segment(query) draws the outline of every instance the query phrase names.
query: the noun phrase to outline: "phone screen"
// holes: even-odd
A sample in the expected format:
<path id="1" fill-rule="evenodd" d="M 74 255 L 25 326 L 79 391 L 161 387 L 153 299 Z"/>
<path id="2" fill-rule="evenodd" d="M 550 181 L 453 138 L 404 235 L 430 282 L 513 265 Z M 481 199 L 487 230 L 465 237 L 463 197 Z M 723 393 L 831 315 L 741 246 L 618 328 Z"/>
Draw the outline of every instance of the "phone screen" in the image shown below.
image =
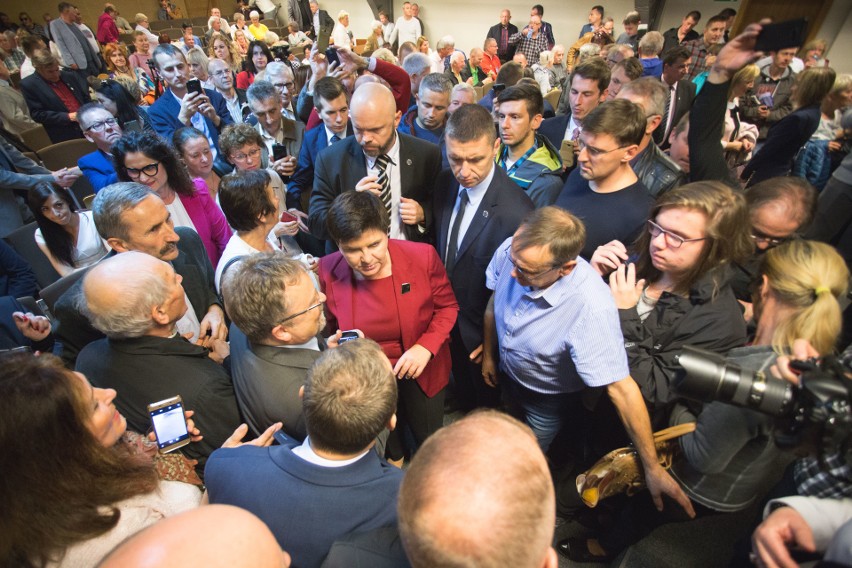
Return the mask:
<path id="1" fill-rule="evenodd" d="M 808 22 L 806 18 L 802 18 L 783 22 L 764 25 L 756 41 L 755 50 L 767 52 L 778 51 L 784 49 L 798 47 L 804 45 L 807 33 Z"/>
<path id="2" fill-rule="evenodd" d="M 189 440 L 189 435 L 183 409 L 182 402 L 179 401 L 172 404 L 151 410 L 150 411 L 158 446 L 161 451 L 170 451 L 179 447 Z"/>
<path id="3" fill-rule="evenodd" d="M 337 51 L 334 47 L 329 47 L 325 50 L 325 54 L 329 65 L 333 63 L 339 63 L 339 59 Z"/>
<path id="4" fill-rule="evenodd" d="M 352 330 L 342 332 L 341 336 L 337 344 L 341 344 L 345 342 L 355 340 L 359 338 L 358 333 Z"/>

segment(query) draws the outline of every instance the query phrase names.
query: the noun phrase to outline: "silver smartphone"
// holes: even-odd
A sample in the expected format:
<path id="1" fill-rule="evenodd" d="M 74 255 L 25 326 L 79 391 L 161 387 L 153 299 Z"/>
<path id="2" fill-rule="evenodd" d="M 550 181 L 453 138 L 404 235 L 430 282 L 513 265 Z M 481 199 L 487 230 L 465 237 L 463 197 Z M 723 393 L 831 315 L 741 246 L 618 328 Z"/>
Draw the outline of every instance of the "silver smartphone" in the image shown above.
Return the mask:
<path id="1" fill-rule="evenodd" d="M 152 421 L 159 451 L 162 454 L 170 452 L 189 444 L 190 438 L 184 414 L 183 400 L 179 395 L 160 401 L 149 404 L 147 408 Z"/>

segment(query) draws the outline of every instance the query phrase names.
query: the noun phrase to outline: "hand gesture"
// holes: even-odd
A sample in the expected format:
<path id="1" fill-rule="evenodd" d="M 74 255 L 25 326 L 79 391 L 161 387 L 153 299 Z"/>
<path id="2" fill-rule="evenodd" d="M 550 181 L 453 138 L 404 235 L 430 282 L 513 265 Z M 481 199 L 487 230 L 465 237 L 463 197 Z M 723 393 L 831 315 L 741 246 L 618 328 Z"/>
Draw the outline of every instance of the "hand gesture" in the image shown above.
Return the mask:
<path id="1" fill-rule="evenodd" d="M 63 168 L 52 173 L 54 179 L 57 184 L 67 189 L 71 187 L 81 174 L 77 168 L 71 169 L 67 168 Z"/>
<path id="2" fill-rule="evenodd" d="M 33 342 L 37 342 L 46 338 L 51 332 L 51 325 L 49 320 L 43 316 L 36 316 L 29 312 L 25 313 L 16 311 L 12 313 L 13 320 L 17 328 L 22 335 Z"/>
<path id="3" fill-rule="evenodd" d="M 762 57 L 764 52 L 755 51 L 756 40 L 762 28 L 761 24 L 753 23 L 748 26 L 741 34 L 727 42 L 716 57 L 711 70 L 711 77 L 716 74 L 721 74 L 723 81 L 712 80 L 713 83 L 722 82 L 728 79 L 735 73 L 746 65 Z M 769 20 L 764 20 L 760 23 L 765 23 Z"/>
<path id="4" fill-rule="evenodd" d="M 287 156 L 279 160 L 273 162 L 271 166 L 277 173 L 283 177 L 290 177 L 295 173 L 297 165 L 297 158 L 293 156 Z"/>
<path id="5" fill-rule="evenodd" d="M 628 258 L 628 253 L 626 248 L 619 240 L 614 240 L 598 247 L 593 254 L 590 263 L 594 270 L 601 276 L 605 276 L 626 262 Z"/>
<path id="6" fill-rule="evenodd" d="M 415 379 L 419 377 L 433 356 L 426 348 L 416 343 L 402 355 L 393 369 L 393 373 L 399 379 Z"/>
<path id="7" fill-rule="evenodd" d="M 789 366 L 791 361 L 795 360 L 802 361 L 819 357 L 820 355 L 807 339 L 796 339 L 793 345 L 792 356 L 779 356 L 770 369 L 771 374 L 778 378 L 786 380 L 796 385 L 800 385 L 800 379 L 799 375 L 791 370 Z"/>
<path id="8" fill-rule="evenodd" d="M 306 224 L 306 220 L 308 219 L 308 215 L 298 209 L 294 208 L 291 208 L 287 211 L 298 218 L 299 229 L 307 233 L 310 230 Z M 312 267 L 312 270 L 316 271 L 316 269 Z M 314 259 L 314 265 L 316 262 Z"/>
<path id="9" fill-rule="evenodd" d="M 208 338 L 205 342 L 205 347 L 209 350 L 208 357 L 219 364 L 222 364 L 226 358 L 230 355 L 230 348 L 228 343 L 224 340 Z"/>
<path id="10" fill-rule="evenodd" d="M 631 264 L 627 265 L 621 264 L 609 277 L 610 289 L 618 309 L 629 309 L 636 306 L 643 291 L 645 286 L 645 280 L 643 279 L 636 281 L 636 271 L 635 264 Z"/>
<path id="11" fill-rule="evenodd" d="M 203 436 L 191 418 L 196 413 L 192 410 L 185 410 L 184 413 L 188 434 L 189 433 L 191 442 L 198 442 L 202 440 Z M 147 436 L 150 441 L 157 442 L 156 433 L 152 430 Z"/>
<path id="12" fill-rule="evenodd" d="M 369 191 L 381 199 L 381 194 L 382 186 L 378 182 L 379 177 L 368 175 L 363 178 L 356 184 L 355 189 L 357 191 Z"/>
<path id="13" fill-rule="evenodd" d="M 482 364 L 483 360 L 483 345 L 481 344 L 473 350 L 469 355 L 469 360 L 476 364 Z"/>
<path id="14" fill-rule="evenodd" d="M 189 125 L 193 116 L 198 112 L 200 106 L 207 98 L 204 94 L 200 94 L 195 92 L 188 92 L 181 102 L 178 119 L 182 124 Z"/>
<path id="15" fill-rule="evenodd" d="M 657 464 L 650 471 L 646 469 L 645 474 L 646 484 L 658 511 L 663 511 L 663 506 L 662 493 L 675 500 L 691 518 L 695 518 L 695 512 L 690 500 L 683 491 L 678 483 L 672 478 L 670 474 Z"/>
<path id="16" fill-rule="evenodd" d="M 294 236 L 298 233 L 300 229 L 298 221 L 294 221 L 290 222 L 281 222 L 277 223 L 273 229 L 273 233 L 274 233 L 276 237 L 287 236 Z"/>
<path id="17" fill-rule="evenodd" d="M 339 69 L 344 73 L 356 75 L 357 76 L 360 71 L 368 67 L 368 60 L 348 48 L 337 48 L 337 54 L 340 61 L 340 65 Z"/>
<path id="18" fill-rule="evenodd" d="M 789 568 L 797 568 L 800 564 L 793 560 L 787 547 L 794 546 L 813 553 L 816 549 L 812 530 L 800 513 L 790 507 L 781 507 L 772 512 L 756 529 L 752 537 L 752 549 L 758 566 Z"/>
<path id="19" fill-rule="evenodd" d="M 201 321 L 200 326 L 199 337 L 203 339 L 210 331 L 210 338 L 224 341 L 227 337 L 228 333 L 228 329 L 225 322 L 224 313 L 221 307 L 214 304 L 209 308 L 207 313 Z"/>
<path id="20" fill-rule="evenodd" d="M 401 197 L 399 211 L 403 223 L 407 225 L 417 225 L 422 224 L 425 220 L 425 215 L 422 206 L 417 201 L 403 197 Z"/>
<path id="21" fill-rule="evenodd" d="M 277 422 L 265 430 L 258 438 L 245 442 L 241 441 L 248 433 L 248 427 L 245 423 L 241 424 L 227 440 L 222 444 L 221 448 L 235 448 L 244 445 L 251 445 L 261 447 L 268 447 L 274 442 L 274 434 L 283 427 L 283 422 Z"/>

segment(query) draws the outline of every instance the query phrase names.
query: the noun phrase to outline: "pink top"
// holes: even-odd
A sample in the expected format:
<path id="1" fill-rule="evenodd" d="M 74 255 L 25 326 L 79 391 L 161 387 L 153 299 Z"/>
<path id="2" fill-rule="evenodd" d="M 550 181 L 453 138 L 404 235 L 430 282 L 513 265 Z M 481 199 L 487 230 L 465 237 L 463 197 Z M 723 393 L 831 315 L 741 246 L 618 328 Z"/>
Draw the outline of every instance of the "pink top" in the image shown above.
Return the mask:
<path id="1" fill-rule="evenodd" d="M 140 68 L 150 77 L 154 76 L 151 72 L 150 68 L 147 62 L 150 59 L 152 59 L 150 53 L 146 55 L 142 55 L 138 53 L 134 53 L 129 56 L 128 60 L 130 65 L 132 69 Z"/>
<path id="2" fill-rule="evenodd" d="M 206 184 L 201 178 L 197 178 L 193 180 L 195 187 L 193 196 L 178 195 L 204 245 L 213 267 L 215 269 L 232 233 L 222 212 L 215 204 L 211 198 Z"/>

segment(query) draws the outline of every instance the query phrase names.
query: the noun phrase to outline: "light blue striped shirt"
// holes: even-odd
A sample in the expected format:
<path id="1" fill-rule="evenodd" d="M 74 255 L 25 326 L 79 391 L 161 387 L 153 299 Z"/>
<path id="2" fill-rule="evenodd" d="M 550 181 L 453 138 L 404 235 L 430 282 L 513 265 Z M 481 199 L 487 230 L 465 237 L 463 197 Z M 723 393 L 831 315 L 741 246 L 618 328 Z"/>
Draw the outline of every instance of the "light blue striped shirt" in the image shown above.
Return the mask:
<path id="1" fill-rule="evenodd" d="M 487 288 L 494 290 L 495 315 L 499 346 L 500 370 L 528 389 L 545 394 L 568 393 L 582 390 L 584 386 L 595 387 L 604 386 L 626 378 L 630 374 L 617 309 L 608 287 L 586 261 L 579 257 L 573 271 L 543 290 L 520 285 L 511 275 L 513 266 L 509 258 L 511 236 L 496 251 L 487 269 Z"/>

